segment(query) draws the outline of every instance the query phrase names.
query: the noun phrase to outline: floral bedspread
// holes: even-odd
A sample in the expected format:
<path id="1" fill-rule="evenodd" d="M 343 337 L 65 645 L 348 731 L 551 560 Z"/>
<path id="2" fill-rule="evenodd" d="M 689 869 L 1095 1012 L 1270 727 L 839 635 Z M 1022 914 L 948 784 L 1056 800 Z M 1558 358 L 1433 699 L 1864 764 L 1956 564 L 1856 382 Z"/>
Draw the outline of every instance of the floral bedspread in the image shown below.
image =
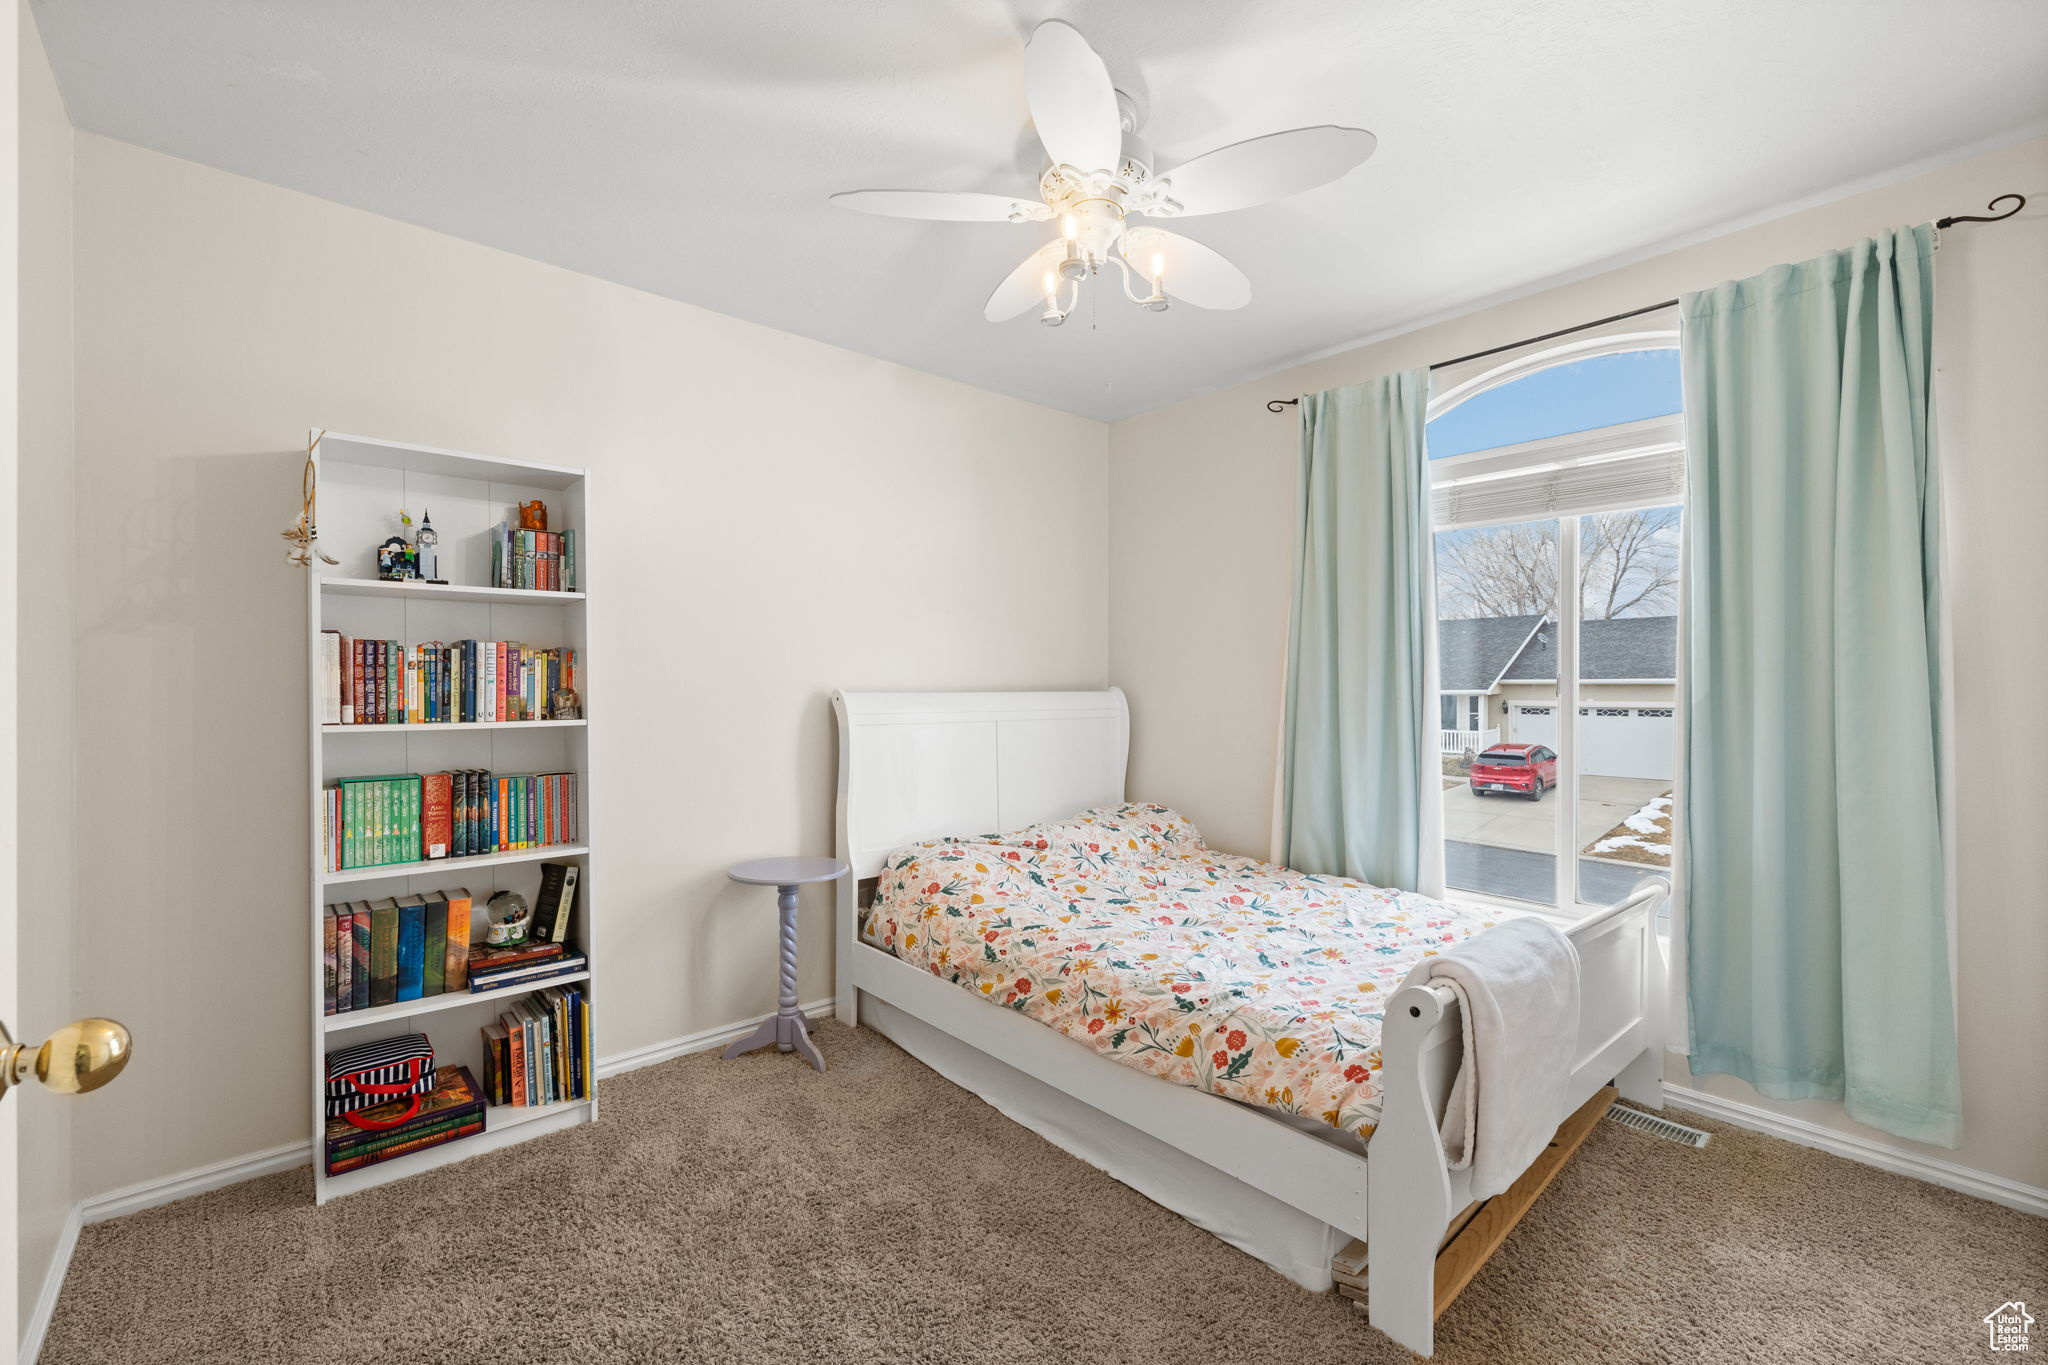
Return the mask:
<path id="1" fill-rule="evenodd" d="M 861 929 L 867 941 L 1008 1008 L 1022 1012 L 1113 1059 L 1175 1082 L 1368 1137 L 1378 1121 L 1382 1005 L 1417 961 L 1498 922 L 1502 915 L 1340 878 L 1313 876 L 1207 848 L 1190 821 L 1161 806 L 1127 804 L 984 839 L 935 841 L 897 850 L 886 863 Z"/>

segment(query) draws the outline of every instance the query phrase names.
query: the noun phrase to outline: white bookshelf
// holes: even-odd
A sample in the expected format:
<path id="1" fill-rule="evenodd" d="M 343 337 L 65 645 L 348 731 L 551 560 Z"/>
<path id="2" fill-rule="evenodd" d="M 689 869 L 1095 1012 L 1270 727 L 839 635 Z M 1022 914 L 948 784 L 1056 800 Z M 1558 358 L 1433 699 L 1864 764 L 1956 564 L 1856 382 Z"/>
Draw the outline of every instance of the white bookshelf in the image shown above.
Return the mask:
<path id="1" fill-rule="evenodd" d="M 592 1099 L 541 1106 L 491 1106 L 482 1133 L 329 1178 L 325 1171 L 325 1053 L 335 1048 L 413 1032 L 428 1035 L 440 1066 L 467 1066 L 481 1082 L 487 1072 L 480 1032 L 514 999 L 550 985 L 579 984 L 591 1013 L 592 1076 L 602 1021 L 593 984 L 601 966 L 592 911 L 599 889 L 592 858 L 590 725 L 605 667 L 590 648 L 587 615 L 592 543 L 585 471 L 326 432 L 314 444 L 321 548 L 341 562 L 307 574 L 310 756 L 310 922 L 311 1110 L 316 1199 L 322 1202 L 597 1118 L 594 1078 Z M 588 970 L 533 986 L 473 995 L 463 991 L 329 1015 L 323 1010 L 323 910 L 330 904 L 461 888 L 471 894 L 473 942 L 481 939 L 487 901 L 502 888 L 536 899 L 543 861 L 581 864 L 571 927 L 571 947 L 588 955 Z M 564 771 L 579 773 L 577 844 L 329 872 L 324 861 L 325 787 L 340 778 L 396 773 L 431 773 L 468 768 L 510 773 Z M 491 639 L 578 649 L 583 720 L 323 725 L 321 631 L 333 629 L 353 638 L 422 642 Z M 576 529 L 579 592 L 491 588 L 490 536 L 500 521 L 516 520 L 516 505 L 537 497 L 548 505 L 550 530 Z M 411 535 L 396 520 L 402 506 L 418 521 L 427 512 L 439 534 L 441 584 L 384 582 L 376 578 L 376 547 L 391 534 Z"/>

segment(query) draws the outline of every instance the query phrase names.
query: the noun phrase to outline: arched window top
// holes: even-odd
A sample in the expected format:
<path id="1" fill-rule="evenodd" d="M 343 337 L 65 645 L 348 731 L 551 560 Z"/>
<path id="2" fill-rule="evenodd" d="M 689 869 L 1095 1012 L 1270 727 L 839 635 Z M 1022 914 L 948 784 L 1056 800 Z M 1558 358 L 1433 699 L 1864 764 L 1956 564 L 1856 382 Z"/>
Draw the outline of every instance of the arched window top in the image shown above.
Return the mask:
<path id="1" fill-rule="evenodd" d="M 1639 334 L 1626 338 L 1606 338 L 1513 361 L 1450 390 L 1430 405 L 1436 414 L 1427 426 L 1428 455 L 1432 460 L 1677 413 L 1682 409 L 1679 358 L 1674 336 Z"/>

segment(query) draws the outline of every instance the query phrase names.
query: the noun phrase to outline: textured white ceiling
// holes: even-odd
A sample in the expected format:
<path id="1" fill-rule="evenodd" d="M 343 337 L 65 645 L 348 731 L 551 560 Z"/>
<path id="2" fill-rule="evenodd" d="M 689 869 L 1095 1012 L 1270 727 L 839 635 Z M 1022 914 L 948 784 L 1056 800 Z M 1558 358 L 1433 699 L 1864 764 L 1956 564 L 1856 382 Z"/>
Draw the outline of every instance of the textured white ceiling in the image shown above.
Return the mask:
<path id="1" fill-rule="evenodd" d="M 1107 420 L 1151 408 L 1383 330 L 1834 187 L 2048 121 L 2048 5 L 2036 0 L 1179 0 L 690 0 L 37 0 L 34 13 L 79 127 L 1029 399 Z M 1343 181 L 1281 204 L 1187 221 L 1181 230 L 1229 254 L 1253 279 L 1253 303 L 1241 312 L 1143 314 L 1103 287 L 1065 328 L 983 322 L 980 302 L 1046 227 L 885 221 L 828 206 L 831 191 L 869 187 L 1030 192 L 1040 163 L 1022 93 L 1022 42 L 1048 16 L 1080 26 L 1141 106 L 1162 168 L 1220 144 L 1292 126 L 1340 122 L 1376 131 L 1379 154 Z"/>

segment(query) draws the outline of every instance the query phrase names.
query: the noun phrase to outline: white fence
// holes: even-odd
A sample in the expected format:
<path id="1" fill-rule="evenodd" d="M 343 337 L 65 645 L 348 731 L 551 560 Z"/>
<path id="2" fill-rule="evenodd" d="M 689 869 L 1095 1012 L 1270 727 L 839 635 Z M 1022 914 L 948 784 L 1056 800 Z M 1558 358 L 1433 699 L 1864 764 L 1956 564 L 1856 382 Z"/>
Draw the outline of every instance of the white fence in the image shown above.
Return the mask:
<path id="1" fill-rule="evenodd" d="M 1475 753 L 1498 742 L 1500 738 L 1500 730 L 1496 728 L 1481 731 L 1463 730 L 1440 730 L 1440 752 L 1447 755 L 1471 752 Z"/>

